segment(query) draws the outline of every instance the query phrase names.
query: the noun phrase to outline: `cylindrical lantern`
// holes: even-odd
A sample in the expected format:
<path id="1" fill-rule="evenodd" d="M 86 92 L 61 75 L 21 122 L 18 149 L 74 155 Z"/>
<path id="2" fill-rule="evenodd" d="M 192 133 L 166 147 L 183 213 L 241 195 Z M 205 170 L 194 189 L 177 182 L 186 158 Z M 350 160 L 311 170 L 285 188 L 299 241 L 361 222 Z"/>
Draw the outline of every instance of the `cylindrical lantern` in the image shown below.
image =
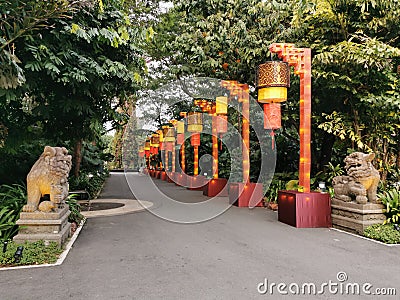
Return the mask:
<path id="1" fill-rule="evenodd" d="M 281 107 L 280 103 L 268 103 L 264 104 L 264 128 L 267 129 L 273 129 L 271 130 L 279 129 L 281 126 Z"/>
<path id="2" fill-rule="evenodd" d="M 184 133 L 178 133 L 177 136 L 177 143 L 178 145 L 182 145 L 183 144 L 185 140 L 185 136 Z"/>
<path id="3" fill-rule="evenodd" d="M 175 128 L 173 127 L 167 127 L 166 130 L 167 128 L 164 138 L 164 142 L 173 142 L 171 143 L 175 142 Z"/>
<path id="4" fill-rule="evenodd" d="M 151 147 L 150 143 L 150 139 L 146 139 L 145 143 L 144 150 L 149 151 L 150 151 L 150 145 Z"/>
<path id="5" fill-rule="evenodd" d="M 177 134 L 183 134 L 185 129 L 185 123 L 182 121 L 178 121 L 176 124 L 176 128 Z"/>
<path id="6" fill-rule="evenodd" d="M 227 114 L 228 100 L 229 99 L 225 96 L 219 96 L 221 97 L 216 97 L 216 114 L 220 115 L 223 114 Z"/>
<path id="7" fill-rule="evenodd" d="M 288 63 L 280 61 L 270 61 L 265 63 L 258 66 L 256 79 L 256 83 L 258 90 L 258 101 L 262 103 L 283 102 L 287 100 L 287 89 L 290 85 L 290 68 Z"/>
<path id="8" fill-rule="evenodd" d="M 159 134 L 156 133 L 152 135 L 151 139 L 151 143 L 153 146 L 154 147 L 159 147 L 160 139 Z"/>
<path id="9" fill-rule="evenodd" d="M 190 132 L 198 133 L 202 131 L 203 130 L 203 126 L 202 113 L 198 112 L 189 112 L 188 117 L 188 126 L 187 131 Z"/>
<path id="10" fill-rule="evenodd" d="M 200 133 L 194 133 L 196 134 L 192 134 L 191 137 L 191 145 L 194 146 L 200 146 Z"/>
<path id="11" fill-rule="evenodd" d="M 156 132 L 159 136 L 159 141 L 160 143 L 163 142 L 163 138 L 164 138 L 163 134 L 163 130 L 159 129 L 161 130 L 157 130 Z"/>
<path id="12" fill-rule="evenodd" d="M 217 116 L 215 119 L 216 123 L 216 125 L 215 123 L 217 133 L 226 133 L 228 128 L 228 125 L 227 116 Z"/>

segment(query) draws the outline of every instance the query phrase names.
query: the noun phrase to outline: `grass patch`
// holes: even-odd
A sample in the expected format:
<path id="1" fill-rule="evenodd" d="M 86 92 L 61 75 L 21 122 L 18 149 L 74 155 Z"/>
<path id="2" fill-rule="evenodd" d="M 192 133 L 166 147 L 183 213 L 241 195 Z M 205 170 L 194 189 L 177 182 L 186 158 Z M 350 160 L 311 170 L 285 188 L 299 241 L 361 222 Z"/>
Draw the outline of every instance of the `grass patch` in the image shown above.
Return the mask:
<path id="1" fill-rule="evenodd" d="M 364 232 L 364 236 L 372 239 L 380 241 L 384 243 L 391 244 L 400 244 L 400 231 L 395 230 L 393 224 L 375 224 L 366 228 Z"/>
<path id="2" fill-rule="evenodd" d="M 0 267 L 8 267 L 26 265 L 31 265 L 48 264 L 55 263 L 59 257 L 63 250 L 56 242 L 50 242 L 46 247 L 44 241 L 30 242 L 26 242 L 23 244 L 17 244 L 11 241 L 12 242 L 8 242 L 7 251 L 3 254 L 3 242 L 0 246 Z M 18 246 L 22 246 L 24 247 L 20 261 L 16 263 L 14 256 Z"/>

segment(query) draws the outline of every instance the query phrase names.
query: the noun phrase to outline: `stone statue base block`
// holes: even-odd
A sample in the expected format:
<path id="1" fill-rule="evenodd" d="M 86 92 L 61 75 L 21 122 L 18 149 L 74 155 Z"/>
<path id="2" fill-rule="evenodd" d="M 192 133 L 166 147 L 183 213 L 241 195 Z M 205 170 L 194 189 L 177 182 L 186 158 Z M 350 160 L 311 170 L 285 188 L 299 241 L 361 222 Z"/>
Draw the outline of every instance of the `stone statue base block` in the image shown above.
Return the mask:
<path id="1" fill-rule="evenodd" d="M 332 212 L 332 223 L 334 228 L 336 228 L 353 233 L 363 235 L 364 230 L 369 226 L 374 224 L 383 223 L 386 218 L 382 212 L 384 207 L 382 204 L 366 203 L 368 204 L 360 204 L 353 202 L 346 202 L 333 198 L 331 202 Z"/>
<path id="2" fill-rule="evenodd" d="M 56 242 L 60 245 L 62 245 L 70 235 L 70 227 L 71 225 L 68 221 L 68 217 L 70 213 L 68 205 L 64 205 L 64 207 L 57 210 L 57 212 L 42 212 L 38 211 L 30 213 L 25 212 L 21 212 L 20 218 L 16 223 L 20 226 L 19 233 L 12 239 L 17 243 L 23 243 L 26 241 L 32 242 L 41 240 L 48 241 L 52 241 Z"/>

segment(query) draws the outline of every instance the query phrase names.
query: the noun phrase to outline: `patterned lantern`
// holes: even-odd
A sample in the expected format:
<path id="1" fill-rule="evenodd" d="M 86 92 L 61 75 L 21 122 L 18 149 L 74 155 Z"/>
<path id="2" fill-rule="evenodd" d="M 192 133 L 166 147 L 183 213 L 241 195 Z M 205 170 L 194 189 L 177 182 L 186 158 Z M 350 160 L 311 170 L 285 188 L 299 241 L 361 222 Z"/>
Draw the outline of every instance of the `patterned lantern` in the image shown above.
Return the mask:
<path id="1" fill-rule="evenodd" d="M 189 112 L 188 117 L 188 126 L 187 131 L 189 132 L 198 133 L 202 131 L 203 129 L 203 124 L 202 113 L 198 112 Z"/>
<path id="2" fill-rule="evenodd" d="M 168 143 L 169 142 L 174 143 L 175 141 L 175 128 L 173 127 L 168 127 L 164 128 L 166 129 L 164 137 L 164 143 Z"/>
<path id="3" fill-rule="evenodd" d="M 287 89 L 290 85 L 290 69 L 288 63 L 280 61 L 270 61 L 265 63 L 258 66 L 256 80 L 257 80 L 256 84 L 258 89 L 258 100 L 260 103 L 283 102 L 287 100 Z"/>

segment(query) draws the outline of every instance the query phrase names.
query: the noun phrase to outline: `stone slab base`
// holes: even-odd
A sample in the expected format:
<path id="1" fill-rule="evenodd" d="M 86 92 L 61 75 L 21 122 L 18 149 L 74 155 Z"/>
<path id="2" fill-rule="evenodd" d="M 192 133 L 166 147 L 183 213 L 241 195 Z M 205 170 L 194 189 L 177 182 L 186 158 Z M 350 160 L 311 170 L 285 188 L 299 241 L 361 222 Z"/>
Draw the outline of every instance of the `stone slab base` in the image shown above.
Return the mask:
<path id="1" fill-rule="evenodd" d="M 24 243 L 26 240 L 31 242 L 40 240 L 49 241 L 54 241 L 61 245 L 69 237 L 71 224 L 68 221 L 68 217 L 70 213 L 68 205 L 66 205 L 56 212 L 43 213 L 45 212 L 36 212 L 28 213 L 23 211 L 20 215 L 20 219 L 16 222 L 20 227 L 18 235 L 15 236 L 13 240 L 17 243 Z"/>
<path id="2" fill-rule="evenodd" d="M 332 210 L 332 223 L 333 227 L 350 232 L 358 234 L 363 235 L 364 230 L 369 226 L 375 224 L 382 223 L 386 219 L 382 211 L 384 207 L 382 204 L 366 203 L 368 204 L 360 204 L 353 202 L 346 202 L 333 198 L 331 202 Z"/>

